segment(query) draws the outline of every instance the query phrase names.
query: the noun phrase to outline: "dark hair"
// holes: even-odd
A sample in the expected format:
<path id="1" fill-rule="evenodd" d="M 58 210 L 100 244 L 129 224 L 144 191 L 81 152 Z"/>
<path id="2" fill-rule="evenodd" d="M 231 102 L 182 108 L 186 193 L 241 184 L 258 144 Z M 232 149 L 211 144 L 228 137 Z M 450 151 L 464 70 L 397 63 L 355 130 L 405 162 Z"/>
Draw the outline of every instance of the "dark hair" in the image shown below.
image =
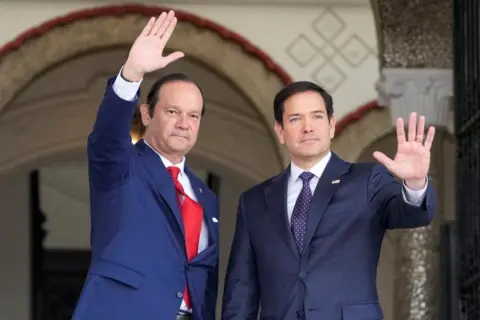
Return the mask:
<path id="1" fill-rule="evenodd" d="M 161 89 L 164 85 L 173 82 L 184 82 L 193 84 L 198 87 L 203 98 L 203 93 L 200 87 L 194 80 L 190 78 L 186 75 L 182 73 L 172 73 L 164 76 L 155 81 L 151 87 L 148 94 L 146 99 L 146 103 L 149 107 L 149 112 L 151 117 L 153 117 L 155 107 L 158 102 L 158 96 Z M 203 116 L 205 112 L 205 105 L 203 105 L 201 115 Z"/>
<path id="2" fill-rule="evenodd" d="M 294 82 L 288 85 L 279 91 L 276 95 L 273 103 L 275 120 L 280 124 L 283 125 L 284 103 L 287 99 L 296 94 L 309 91 L 318 93 L 323 99 L 325 104 L 326 108 L 327 115 L 330 120 L 333 114 L 333 100 L 331 96 L 328 92 L 318 85 L 314 83 L 307 81 L 297 81 L 299 82 Z"/>

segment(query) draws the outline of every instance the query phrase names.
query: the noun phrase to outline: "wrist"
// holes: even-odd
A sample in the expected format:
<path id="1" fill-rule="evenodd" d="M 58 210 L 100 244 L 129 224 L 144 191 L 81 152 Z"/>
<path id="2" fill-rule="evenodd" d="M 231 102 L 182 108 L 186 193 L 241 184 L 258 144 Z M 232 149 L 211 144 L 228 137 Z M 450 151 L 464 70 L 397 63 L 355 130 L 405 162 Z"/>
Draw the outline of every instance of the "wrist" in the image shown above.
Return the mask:
<path id="1" fill-rule="evenodd" d="M 144 75 L 144 73 L 140 71 L 139 72 L 137 67 L 136 69 L 132 64 L 127 61 L 124 66 L 122 70 L 121 75 L 126 81 L 133 82 L 138 82 L 142 80 Z"/>
<path id="2" fill-rule="evenodd" d="M 427 180 L 426 176 L 425 178 L 419 179 L 412 179 L 406 180 L 404 181 L 406 186 L 411 189 L 414 190 L 421 190 L 426 187 Z"/>

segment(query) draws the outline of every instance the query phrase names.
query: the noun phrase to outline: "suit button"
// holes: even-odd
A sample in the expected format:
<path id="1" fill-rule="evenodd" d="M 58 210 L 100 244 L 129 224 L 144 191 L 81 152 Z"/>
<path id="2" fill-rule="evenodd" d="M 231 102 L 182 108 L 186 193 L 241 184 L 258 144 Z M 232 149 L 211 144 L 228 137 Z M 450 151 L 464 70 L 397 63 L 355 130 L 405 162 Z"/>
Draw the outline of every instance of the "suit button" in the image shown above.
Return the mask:
<path id="1" fill-rule="evenodd" d="M 179 292 L 176 293 L 178 294 L 176 294 L 178 298 L 183 298 L 183 293 Z"/>
<path id="2" fill-rule="evenodd" d="M 303 271 L 299 273 L 299 277 L 301 278 L 305 278 L 306 276 L 306 272 L 303 272 Z"/>

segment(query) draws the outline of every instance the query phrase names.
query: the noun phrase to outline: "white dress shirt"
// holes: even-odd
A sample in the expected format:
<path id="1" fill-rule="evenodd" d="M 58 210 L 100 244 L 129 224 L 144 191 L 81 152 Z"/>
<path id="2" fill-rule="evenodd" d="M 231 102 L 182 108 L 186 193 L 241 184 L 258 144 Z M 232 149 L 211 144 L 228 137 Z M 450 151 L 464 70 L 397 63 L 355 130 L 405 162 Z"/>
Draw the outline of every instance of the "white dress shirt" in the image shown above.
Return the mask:
<path id="1" fill-rule="evenodd" d="M 113 90 L 119 98 L 128 101 L 132 101 L 135 97 L 142 81 L 136 82 L 128 82 L 123 79 L 119 73 L 113 85 Z M 158 154 L 166 168 L 170 166 L 178 167 L 180 171 L 178 179 L 186 194 L 195 201 L 198 201 L 189 179 L 184 170 L 185 162 L 185 156 L 179 164 L 174 165 L 167 159 L 154 149 L 144 140 L 145 144 Z M 200 236 L 198 251 L 199 253 L 208 247 L 208 231 L 205 219 L 203 219 Z M 185 302 L 183 299 L 180 308 L 182 311 L 192 312 L 186 306 Z"/>
<path id="2" fill-rule="evenodd" d="M 295 204 L 303 186 L 303 182 L 299 177 L 305 170 L 300 168 L 292 162 L 290 166 L 290 173 L 287 190 L 287 208 L 288 220 L 291 221 L 291 218 Z M 406 186 L 404 182 L 402 192 L 404 200 L 411 205 L 420 206 L 425 196 L 428 182 L 422 190 L 412 190 Z M 326 156 L 309 170 L 314 176 L 310 181 L 310 187 L 313 194 L 322 175 L 331 157 L 331 151 Z"/>

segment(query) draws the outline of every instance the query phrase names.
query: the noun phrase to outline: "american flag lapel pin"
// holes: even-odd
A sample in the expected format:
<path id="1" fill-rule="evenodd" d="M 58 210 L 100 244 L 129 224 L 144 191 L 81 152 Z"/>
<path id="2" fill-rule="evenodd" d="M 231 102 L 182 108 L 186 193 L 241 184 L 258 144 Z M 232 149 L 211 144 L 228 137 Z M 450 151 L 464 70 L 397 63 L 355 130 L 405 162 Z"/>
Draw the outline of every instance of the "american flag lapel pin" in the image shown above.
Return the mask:
<path id="1" fill-rule="evenodd" d="M 337 179 L 338 180 L 332 180 L 331 184 L 337 184 L 341 181 Z"/>
<path id="2" fill-rule="evenodd" d="M 203 193 L 203 189 L 201 188 L 199 188 L 199 192 L 202 193 Z"/>

